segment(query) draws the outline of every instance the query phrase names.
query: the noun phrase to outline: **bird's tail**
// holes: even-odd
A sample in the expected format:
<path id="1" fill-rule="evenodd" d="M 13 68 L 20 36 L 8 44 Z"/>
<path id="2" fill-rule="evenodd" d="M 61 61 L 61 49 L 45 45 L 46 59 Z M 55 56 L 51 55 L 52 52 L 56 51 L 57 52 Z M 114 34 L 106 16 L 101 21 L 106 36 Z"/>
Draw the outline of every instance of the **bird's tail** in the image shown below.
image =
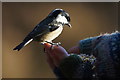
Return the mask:
<path id="1" fill-rule="evenodd" d="M 22 48 L 24 47 L 25 43 L 23 42 L 21 43 L 12 50 L 18 50 L 18 51 Z"/>
<path id="2" fill-rule="evenodd" d="M 13 50 L 18 50 L 18 51 L 25 46 L 30 43 L 33 39 L 31 39 L 27 41 L 24 41 L 14 48 Z"/>

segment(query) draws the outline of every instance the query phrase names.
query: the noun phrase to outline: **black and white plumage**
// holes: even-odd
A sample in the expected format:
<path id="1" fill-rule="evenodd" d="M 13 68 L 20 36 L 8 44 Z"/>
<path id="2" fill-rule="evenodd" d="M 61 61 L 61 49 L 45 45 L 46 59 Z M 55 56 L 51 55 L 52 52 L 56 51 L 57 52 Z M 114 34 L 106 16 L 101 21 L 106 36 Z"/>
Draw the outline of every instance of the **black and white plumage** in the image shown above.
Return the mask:
<path id="1" fill-rule="evenodd" d="M 48 42 L 52 43 L 52 39 L 53 40 L 60 35 L 63 29 L 64 24 L 65 25 L 69 25 L 67 26 L 71 27 L 70 22 L 70 17 L 68 13 L 61 9 L 56 9 L 54 10 L 43 20 L 27 35 L 24 39 L 22 43 L 21 43 L 12 50 L 18 50 L 18 51 L 32 41 L 37 41 L 43 43 Z"/>

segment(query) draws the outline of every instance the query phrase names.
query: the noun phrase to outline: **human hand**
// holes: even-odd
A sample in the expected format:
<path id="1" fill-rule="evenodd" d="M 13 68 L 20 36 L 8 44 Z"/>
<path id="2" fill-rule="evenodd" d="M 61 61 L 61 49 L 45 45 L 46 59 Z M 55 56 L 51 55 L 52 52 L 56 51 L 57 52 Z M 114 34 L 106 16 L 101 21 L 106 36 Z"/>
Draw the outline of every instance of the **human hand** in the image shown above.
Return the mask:
<path id="1" fill-rule="evenodd" d="M 68 50 L 69 55 L 70 54 L 72 53 L 76 54 L 80 54 L 80 49 L 78 45 L 74 46 Z"/>
<path id="2" fill-rule="evenodd" d="M 47 61 L 51 68 L 54 69 L 54 68 L 59 66 L 60 62 L 65 58 L 69 56 L 68 52 L 62 47 L 60 46 L 52 45 L 48 43 L 45 43 L 44 46 L 45 46 L 45 50 Z M 51 49 L 51 45 L 53 48 L 54 49 Z"/>

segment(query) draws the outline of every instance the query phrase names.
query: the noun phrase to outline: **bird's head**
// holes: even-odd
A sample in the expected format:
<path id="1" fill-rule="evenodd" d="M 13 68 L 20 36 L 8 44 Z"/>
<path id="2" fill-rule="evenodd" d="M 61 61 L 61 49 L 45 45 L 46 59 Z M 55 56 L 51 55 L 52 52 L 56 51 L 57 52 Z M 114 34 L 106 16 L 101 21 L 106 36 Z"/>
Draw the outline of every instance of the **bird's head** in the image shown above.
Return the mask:
<path id="1" fill-rule="evenodd" d="M 69 25 L 67 26 L 71 27 L 70 21 L 70 17 L 69 14 L 62 9 L 56 9 L 52 11 L 48 16 L 54 18 L 54 21 L 58 23 L 60 23 L 64 25 Z"/>

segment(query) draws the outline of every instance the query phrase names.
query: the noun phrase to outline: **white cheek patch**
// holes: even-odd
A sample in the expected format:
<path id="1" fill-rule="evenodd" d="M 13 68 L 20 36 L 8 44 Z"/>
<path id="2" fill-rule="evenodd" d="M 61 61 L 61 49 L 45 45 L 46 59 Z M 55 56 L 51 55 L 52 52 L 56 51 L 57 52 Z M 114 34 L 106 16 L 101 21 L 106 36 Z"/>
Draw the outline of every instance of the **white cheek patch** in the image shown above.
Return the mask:
<path id="1" fill-rule="evenodd" d="M 57 22 L 66 23 L 68 23 L 67 18 L 66 20 L 65 16 L 63 16 L 60 14 L 59 14 L 56 19 Z"/>

